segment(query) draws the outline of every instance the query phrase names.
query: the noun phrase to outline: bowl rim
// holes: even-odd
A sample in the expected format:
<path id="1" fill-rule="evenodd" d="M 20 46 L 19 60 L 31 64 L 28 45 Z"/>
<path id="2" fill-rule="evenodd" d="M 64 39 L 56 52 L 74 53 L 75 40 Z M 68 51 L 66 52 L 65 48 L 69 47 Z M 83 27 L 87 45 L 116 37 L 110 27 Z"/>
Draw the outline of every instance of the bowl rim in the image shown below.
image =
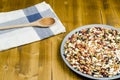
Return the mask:
<path id="1" fill-rule="evenodd" d="M 120 78 L 120 75 L 116 75 L 112 77 L 106 77 L 100 78 L 96 78 L 87 74 L 85 74 L 81 72 L 74 69 L 68 62 L 65 58 L 64 53 L 64 45 L 66 41 L 66 39 L 67 41 L 69 37 L 76 32 L 81 30 L 84 29 L 88 28 L 97 27 L 109 28 L 115 30 L 119 31 L 118 30 L 118 29 L 113 27 L 113 26 L 101 24 L 89 24 L 91 25 L 87 25 L 81 26 L 69 32 L 64 38 L 61 44 L 60 50 L 61 54 L 61 56 L 63 60 L 69 68 L 79 75 L 83 76 L 87 78 L 93 79 L 97 80 L 95 79 L 100 80 L 105 80 L 116 79 Z"/>

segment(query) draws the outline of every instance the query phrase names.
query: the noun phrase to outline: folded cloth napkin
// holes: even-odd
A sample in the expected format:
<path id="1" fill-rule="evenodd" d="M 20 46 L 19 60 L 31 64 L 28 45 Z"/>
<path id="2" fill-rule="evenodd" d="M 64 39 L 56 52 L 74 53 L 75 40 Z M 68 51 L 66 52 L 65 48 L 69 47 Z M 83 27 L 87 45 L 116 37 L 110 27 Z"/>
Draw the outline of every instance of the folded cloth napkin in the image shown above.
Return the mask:
<path id="1" fill-rule="evenodd" d="M 20 24 L 29 23 L 37 20 L 43 17 L 51 17 L 55 18 L 56 22 L 55 24 L 48 28 L 44 28 L 30 27 L 22 28 L 12 29 L 4 30 L 0 30 L 0 51 L 19 46 L 30 43 L 36 41 L 44 39 L 49 37 L 60 33 L 65 32 L 65 28 L 58 18 L 55 13 L 50 6 L 50 5 L 44 2 L 40 3 L 30 7 L 24 9 L 7 12 L 4 12 L 0 13 L 0 26 L 4 26 Z"/>

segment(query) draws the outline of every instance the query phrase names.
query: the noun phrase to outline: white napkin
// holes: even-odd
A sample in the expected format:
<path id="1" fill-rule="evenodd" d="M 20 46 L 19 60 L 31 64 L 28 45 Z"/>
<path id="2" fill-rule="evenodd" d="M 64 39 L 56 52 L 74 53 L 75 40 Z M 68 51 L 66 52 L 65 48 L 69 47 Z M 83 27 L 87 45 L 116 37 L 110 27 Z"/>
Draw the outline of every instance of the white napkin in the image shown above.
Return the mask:
<path id="1" fill-rule="evenodd" d="M 38 19 L 42 18 L 43 17 L 51 17 L 55 18 L 56 22 L 54 25 L 48 28 L 41 28 L 33 27 L 35 28 L 31 27 L 23 28 L 12 29 L 4 30 L 0 30 L 0 51 L 19 46 L 30 43 L 36 41 L 44 39 L 49 37 L 60 33 L 65 32 L 65 28 L 58 18 L 55 13 L 50 6 L 50 5 L 44 2 L 43 2 L 41 3 L 40 3 L 30 7 L 24 9 L 12 11 L 10 12 L 4 12 L 0 13 L 0 26 L 16 25 L 17 24 L 29 23 L 37 20 Z"/>

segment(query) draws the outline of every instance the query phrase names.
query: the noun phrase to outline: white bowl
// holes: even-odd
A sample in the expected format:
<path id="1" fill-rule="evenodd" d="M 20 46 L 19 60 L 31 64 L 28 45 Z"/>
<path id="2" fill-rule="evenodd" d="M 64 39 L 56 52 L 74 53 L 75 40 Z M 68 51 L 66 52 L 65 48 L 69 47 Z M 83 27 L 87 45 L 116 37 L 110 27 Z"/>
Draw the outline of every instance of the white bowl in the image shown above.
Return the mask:
<path id="1" fill-rule="evenodd" d="M 75 72 L 80 75 L 91 79 L 93 79 L 97 80 L 95 79 L 100 80 L 107 80 L 116 79 L 120 78 L 120 75 L 116 75 L 112 77 L 107 77 L 103 78 L 105 77 L 101 78 L 96 78 L 87 74 L 85 74 L 81 72 L 74 69 L 68 62 L 65 58 L 64 53 L 64 45 L 66 41 L 67 40 L 69 40 L 67 39 L 73 35 L 71 34 L 75 34 L 74 33 L 79 31 L 83 29 L 94 27 L 101 27 L 108 28 L 116 30 L 119 30 L 117 29 L 112 26 L 100 24 L 93 24 L 91 25 L 86 25 L 78 28 L 72 31 L 66 36 L 62 42 L 60 52 L 61 50 L 61 54 L 62 58 L 68 67 Z"/>

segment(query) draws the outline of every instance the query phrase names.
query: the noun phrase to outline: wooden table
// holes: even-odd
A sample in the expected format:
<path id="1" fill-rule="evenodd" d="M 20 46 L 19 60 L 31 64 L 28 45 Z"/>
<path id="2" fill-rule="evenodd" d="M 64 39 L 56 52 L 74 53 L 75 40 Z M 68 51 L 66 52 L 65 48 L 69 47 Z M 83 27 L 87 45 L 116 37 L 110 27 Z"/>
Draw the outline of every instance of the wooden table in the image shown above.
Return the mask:
<path id="1" fill-rule="evenodd" d="M 0 80 L 89 80 L 87 79 L 82 77 L 76 74 L 68 68 L 64 62 L 63 61 L 60 55 L 60 46 L 62 41 L 66 34 L 70 32 L 72 30 L 80 26 L 90 24 L 103 24 L 114 25 L 120 23 L 120 0 L 45 0 L 46 2 L 50 4 L 66 28 L 67 32 L 62 34 L 57 35 L 53 37 L 40 41 L 39 41 L 26 45 L 15 48 L 0 52 Z M 0 3 L 0 11 L 9 11 L 24 8 L 38 3 L 44 1 L 42 0 L 1 0 Z"/>

